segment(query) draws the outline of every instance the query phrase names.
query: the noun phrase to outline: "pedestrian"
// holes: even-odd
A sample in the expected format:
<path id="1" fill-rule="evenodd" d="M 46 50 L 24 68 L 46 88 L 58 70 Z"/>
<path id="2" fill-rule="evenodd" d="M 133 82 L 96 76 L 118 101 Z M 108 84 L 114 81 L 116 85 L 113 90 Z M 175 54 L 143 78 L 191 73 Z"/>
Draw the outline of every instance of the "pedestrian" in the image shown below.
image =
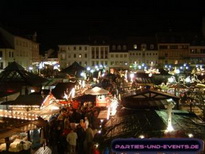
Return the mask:
<path id="1" fill-rule="evenodd" d="M 77 153 L 80 154 L 84 154 L 84 144 L 83 146 L 84 143 L 86 134 L 84 128 L 82 128 L 82 127 L 79 123 L 77 126 L 76 132 L 78 137 L 77 140 Z"/>
<path id="2" fill-rule="evenodd" d="M 93 139 L 94 135 L 93 137 L 93 131 L 91 127 L 91 126 L 90 124 L 86 130 L 86 135 L 84 143 L 84 147 L 86 152 L 86 154 L 91 154 L 92 153 Z"/>
<path id="3" fill-rule="evenodd" d="M 77 137 L 78 139 L 77 133 L 73 131 L 75 130 L 71 129 L 70 133 L 67 135 L 66 139 L 68 143 L 69 147 L 69 151 L 72 153 L 75 153 L 76 151 Z"/>

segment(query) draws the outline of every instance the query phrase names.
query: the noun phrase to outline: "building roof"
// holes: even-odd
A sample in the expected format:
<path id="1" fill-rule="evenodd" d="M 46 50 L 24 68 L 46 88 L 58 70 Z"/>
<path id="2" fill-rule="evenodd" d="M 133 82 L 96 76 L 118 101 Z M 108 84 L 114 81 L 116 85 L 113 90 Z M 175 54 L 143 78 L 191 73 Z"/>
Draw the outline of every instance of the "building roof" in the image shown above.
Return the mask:
<path id="1" fill-rule="evenodd" d="M 69 66 L 61 71 L 61 73 L 64 73 L 72 75 L 78 77 L 80 77 L 80 73 L 84 70 L 87 70 L 85 68 L 75 61 L 74 63 L 73 63 Z"/>
<path id="2" fill-rule="evenodd" d="M 188 32 L 190 33 L 177 32 L 173 32 L 169 31 L 171 32 L 160 32 L 156 34 L 157 42 L 160 43 L 191 43 L 193 41 L 195 36 L 196 36 L 196 33 L 192 33 Z"/>
<path id="3" fill-rule="evenodd" d="M 0 30 L 0 48 L 2 48 L 6 49 L 4 48 L 8 49 L 6 48 L 14 49 L 14 48 L 11 43 L 7 40 L 6 39 L 1 32 Z"/>
<path id="4" fill-rule="evenodd" d="M 128 50 L 137 50 L 135 51 L 140 50 L 142 50 L 142 46 L 140 45 L 144 44 L 148 45 L 146 46 L 146 50 L 157 50 L 157 41 L 156 37 L 149 36 L 145 36 L 143 37 L 128 37 L 127 40 L 128 46 Z M 137 45 L 137 49 L 134 49 L 133 45 Z M 154 46 L 151 46 L 152 45 Z"/>
<path id="5" fill-rule="evenodd" d="M 15 62 L 10 63 L 4 70 L 4 71 L 0 73 L 0 86 L 4 86 L 8 84 L 19 84 L 23 86 L 23 85 L 30 86 L 39 86 L 43 83 L 47 81 L 48 80 L 37 75 L 27 71 L 20 65 L 14 61 Z"/>

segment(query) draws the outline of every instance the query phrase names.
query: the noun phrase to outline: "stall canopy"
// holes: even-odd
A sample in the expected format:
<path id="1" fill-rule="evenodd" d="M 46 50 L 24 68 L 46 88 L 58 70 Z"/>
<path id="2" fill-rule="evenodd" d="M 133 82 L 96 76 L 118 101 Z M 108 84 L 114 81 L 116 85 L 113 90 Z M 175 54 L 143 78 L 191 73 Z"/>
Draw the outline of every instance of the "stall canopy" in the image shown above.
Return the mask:
<path id="1" fill-rule="evenodd" d="M 122 99 L 122 105 L 125 107 L 129 108 L 146 109 L 165 109 L 164 104 L 166 104 L 167 100 L 172 99 L 176 103 L 176 107 L 178 107 L 178 105 L 179 97 L 166 93 L 161 92 L 153 90 L 147 89 L 145 90 L 139 91 L 134 95 L 124 96 Z"/>
<path id="2" fill-rule="evenodd" d="M 74 100 L 80 101 L 81 103 L 88 102 L 93 102 L 93 104 L 96 100 L 96 96 L 94 95 L 93 95 L 87 94 L 89 95 L 85 95 L 79 96 L 74 98 Z"/>
<path id="3" fill-rule="evenodd" d="M 64 73 L 78 77 L 80 77 L 80 73 L 85 70 L 87 70 L 85 68 L 75 61 L 75 62 L 66 68 L 61 71 L 61 73 Z"/>
<path id="4" fill-rule="evenodd" d="M 4 105 L 36 105 L 41 106 L 42 102 L 43 104 L 44 98 L 39 94 L 37 94 L 33 93 L 35 94 L 25 95 L 19 95 L 16 100 L 8 102 L 1 103 Z"/>
<path id="5" fill-rule="evenodd" d="M 11 136 L 22 132 L 26 132 L 30 130 L 32 130 L 38 127 L 42 127 L 46 125 L 46 121 L 45 121 L 41 119 L 39 119 L 35 121 L 31 121 L 19 119 L 5 118 L 1 118 L 0 125 L 0 139 L 6 138 L 7 137 L 11 137 Z"/>
<path id="6" fill-rule="evenodd" d="M 94 88 L 86 90 L 85 93 L 87 95 L 104 95 L 109 94 L 109 91 L 99 87 L 94 87 Z"/>
<path id="7" fill-rule="evenodd" d="M 56 99 L 64 99 L 65 93 L 68 94 L 69 94 L 73 87 L 74 88 L 75 87 L 75 83 L 67 82 L 65 83 L 58 83 L 54 89 L 53 88 L 52 93 Z"/>

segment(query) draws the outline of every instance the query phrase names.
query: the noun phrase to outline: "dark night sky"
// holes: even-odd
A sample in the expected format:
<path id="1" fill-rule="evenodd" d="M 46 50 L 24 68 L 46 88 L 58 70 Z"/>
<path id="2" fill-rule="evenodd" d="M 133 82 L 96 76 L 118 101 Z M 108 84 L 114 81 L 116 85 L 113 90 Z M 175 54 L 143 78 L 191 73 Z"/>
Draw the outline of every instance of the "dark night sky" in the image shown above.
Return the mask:
<path id="1" fill-rule="evenodd" d="M 205 14 L 205 5 L 202 4 L 202 1 L 196 0 L 189 1 L 181 0 L 145 0 L 137 1 L 139 0 L 132 1 L 126 0 L 122 1 L 108 1 L 104 0 L 86 1 L 66 0 L 68 1 L 52 0 L 0 0 L 0 23 L 5 27 L 11 27 L 21 29 L 27 32 L 32 32 L 37 31 L 38 37 L 38 41 L 41 45 L 41 50 L 45 50 L 51 47 L 55 47 L 73 36 L 104 35 L 118 36 L 123 35 L 152 35 L 156 32 L 162 32 L 171 29 L 174 31 L 197 32 L 201 32 L 201 26 L 202 18 Z"/>

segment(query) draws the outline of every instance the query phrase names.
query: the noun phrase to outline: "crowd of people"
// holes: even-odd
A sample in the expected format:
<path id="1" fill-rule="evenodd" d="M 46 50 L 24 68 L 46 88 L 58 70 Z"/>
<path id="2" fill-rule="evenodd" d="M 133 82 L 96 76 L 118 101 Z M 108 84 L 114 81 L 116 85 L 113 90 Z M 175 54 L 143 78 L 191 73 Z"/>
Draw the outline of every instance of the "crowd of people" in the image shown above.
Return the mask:
<path id="1" fill-rule="evenodd" d="M 97 117 L 99 113 L 99 108 L 96 108 L 92 105 L 86 104 L 88 105 L 84 105 L 77 109 L 73 109 L 72 107 L 68 107 L 62 108 L 58 114 L 52 117 L 49 121 L 47 131 L 47 142 L 48 146 L 52 149 L 53 153 L 62 154 L 69 153 L 69 154 L 73 153 L 82 154 L 89 154 L 93 153 L 94 142 L 94 138 L 97 133 L 98 129 L 99 129 L 100 121 Z"/>

